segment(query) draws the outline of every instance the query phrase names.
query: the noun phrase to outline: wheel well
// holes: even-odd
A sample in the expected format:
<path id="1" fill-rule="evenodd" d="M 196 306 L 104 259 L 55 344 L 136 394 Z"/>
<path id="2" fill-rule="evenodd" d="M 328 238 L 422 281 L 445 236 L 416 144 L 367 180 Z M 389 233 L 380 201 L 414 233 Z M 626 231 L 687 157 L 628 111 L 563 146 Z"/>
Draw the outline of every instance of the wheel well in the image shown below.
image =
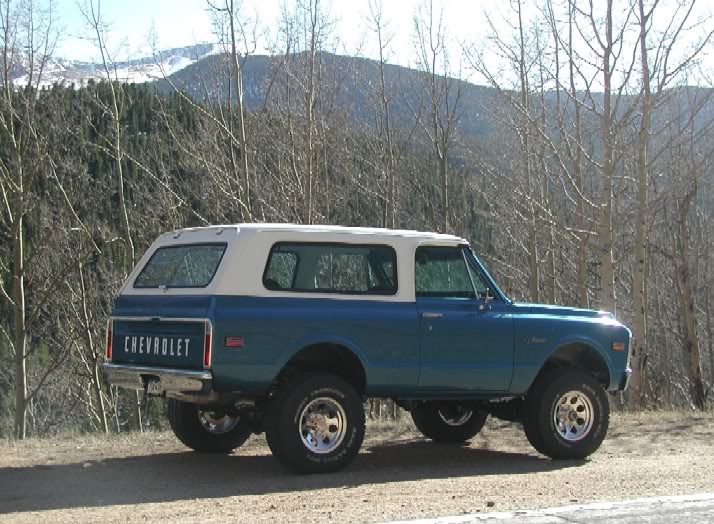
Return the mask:
<path id="1" fill-rule="evenodd" d="M 364 394 L 366 387 L 366 373 L 360 360 L 352 351 L 342 345 L 331 343 L 321 343 L 306 347 L 297 352 L 284 366 L 277 378 L 278 383 L 288 379 L 298 373 L 319 371 L 339 376 L 353 385 L 360 395 Z"/>
<path id="2" fill-rule="evenodd" d="M 599 352 L 589 345 L 582 343 L 573 343 L 561 347 L 549 356 L 544 365 L 541 373 L 547 369 L 554 367 L 576 367 L 589 373 L 600 383 L 606 388 L 610 382 L 610 374 L 609 369 L 605 360 Z"/>

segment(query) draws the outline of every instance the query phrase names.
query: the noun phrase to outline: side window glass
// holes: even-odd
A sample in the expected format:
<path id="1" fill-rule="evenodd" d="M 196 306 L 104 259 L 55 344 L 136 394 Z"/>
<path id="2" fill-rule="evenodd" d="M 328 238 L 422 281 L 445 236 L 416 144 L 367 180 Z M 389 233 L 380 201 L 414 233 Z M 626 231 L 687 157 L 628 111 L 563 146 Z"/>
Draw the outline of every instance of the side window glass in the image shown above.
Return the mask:
<path id="1" fill-rule="evenodd" d="M 391 247 L 380 245 L 365 245 L 334 243 L 290 243 L 284 242 L 275 244 L 270 253 L 264 273 L 263 282 L 267 289 L 303 292 L 384 295 L 392 295 L 397 292 L 396 253 Z"/>
<path id="2" fill-rule="evenodd" d="M 369 281 L 369 270 L 366 257 L 361 255 L 329 252 L 322 254 L 318 260 L 318 268 L 315 286 L 318 289 L 325 289 L 331 291 L 341 291 L 364 292 L 368 290 L 370 286 Z"/>
<path id="3" fill-rule="evenodd" d="M 292 287 L 294 282 L 298 261 L 298 257 L 297 253 L 286 251 L 276 251 L 271 258 L 271 262 L 268 266 L 265 275 L 264 281 L 267 288 L 273 290 L 288 289 Z"/>
<path id="4" fill-rule="evenodd" d="M 421 247 L 416 250 L 415 271 L 415 287 L 417 296 L 432 297 L 461 298 L 472 298 L 476 296 L 472 283 L 472 279 L 462 254 L 461 247 Z"/>

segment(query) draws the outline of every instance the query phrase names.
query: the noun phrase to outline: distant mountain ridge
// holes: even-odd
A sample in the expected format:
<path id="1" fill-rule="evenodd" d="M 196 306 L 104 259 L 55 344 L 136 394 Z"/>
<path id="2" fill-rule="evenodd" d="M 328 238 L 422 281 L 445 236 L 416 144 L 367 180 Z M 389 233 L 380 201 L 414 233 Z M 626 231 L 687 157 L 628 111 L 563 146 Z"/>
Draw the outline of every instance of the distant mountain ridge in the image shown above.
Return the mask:
<path id="1" fill-rule="evenodd" d="M 155 56 L 147 56 L 115 63 L 111 75 L 122 83 L 154 83 L 160 92 L 169 93 L 173 88 L 171 84 L 183 90 L 196 100 L 203 100 L 207 95 L 215 99 L 227 97 L 229 77 L 225 73 L 227 56 L 219 44 L 204 43 L 162 50 Z M 341 78 L 336 100 L 336 110 L 349 113 L 346 120 L 368 126 L 375 126 L 376 88 L 379 84 L 379 63 L 371 59 L 322 53 L 320 57 L 324 69 Z M 415 112 L 421 111 L 417 86 L 421 72 L 388 63 L 385 67 L 385 80 L 395 127 L 413 126 Z M 262 55 L 252 55 L 243 61 L 243 78 L 244 100 L 249 109 L 258 110 L 264 105 L 269 89 L 279 89 L 281 78 L 285 78 L 278 58 Z M 80 87 L 91 81 L 106 80 L 106 73 L 103 64 L 52 57 L 46 61 L 39 87 L 47 87 L 57 84 Z M 495 93 L 493 89 L 460 81 L 462 90 L 460 128 L 468 134 L 482 134 L 489 126 L 483 112 L 484 104 L 488 105 Z M 11 73 L 11 80 L 17 85 L 24 86 L 29 82 L 28 67 L 18 64 Z"/>
<path id="2" fill-rule="evenodd" d="M 339 55 L 323 52 L 320 56 L 322 70 L 319 74 L 321 81 L 318 89 L 337 92 L 328 94 L 328 98 L 334 95 L 334 112 L 346 112 L 347 121 L 371 127 L 376 124 L 380 80 L 379 63 L 372 59 Z M 177 87 L 196 100 L 202 100 L 209 97 L 215 100 L 225 99 L 231 79 L 224 68 L 227 64 L 226 55 L 212 54 L 177 71 L 165 79 L 160 79 L 155 83 L 160 91 L 167 93 Z M 262 108 L 269 93 L 272 98 L 283 96 L 287 72 L 283 58 L 261 55 L 252 55 L 243 60 L 243 80 L 244 102 L 249 109 L 258 110 Z M 394 127 L 408 128 L 414 125 L 414 114 L 428 110 L 421 106 L 420 83 L 424 77 L 422 72 L 402 66 L 386 64 L 384 70 L 386 90 Z M 459 83 L 462 92 L 459 102 L 459 129 L 469 135 L 481 135 L 490 129 L 490 117 L 484 109 L 498 102 L 495 88 L 477 85 L 461 80 L 452 80 Z M 300 97 L 296 90 L 291 96 Z M 335 89 L 335 83 L 339 83 L 339 89 Z"/>
<path id="3" fill-rule="evenodd" d="M 225 100 L 229 92 L 234 93 L 230 85 L 231 77 L 227 69 L 230 60 L 219 44 L 204 43 L 161 51 L 155 56 L 147 56 L 114 64 L 112 75 L 120 81 L 131 83 L 152 83 L 160 92 L 169 93 L 175 88 L 180 89 L 199 102 L 209 97 L 212 101 Z M 328 92 L 326 98 L 332 105 L 333 116 L 343 119 L 347 124 L 370 128 L 378 126 L 380 71 L 378 62 L 368 58 L 345 56 L 321 52 L 318 88 Z M 293 73 L 286 69 L 284 57 L 252 55 L 242 60 L 244 101 L 249 110 L 256 111 L 262 109 L 268 99 L 281 103 L 286 90 L 285 79 Z M 423 72 L 398 65 L 386 64 L 384 70 L 386 89 L 394 128 L 411 129 L 415 124 L 415 115 L 429 111 L 423 104 Z M 462 80 L 452 80 L 461 90 L 458 111 L 458 128 L 463 138 L 488 136 L 496 126 L 493 110 L 504 105 L 504 101 L 494 88 L 476 85 Z M 102 64 L 56 58 L 51 58 L 46 63 L 41 85 L 45 87 L 57 84 L 81 86 L 92 80 L 97 81 L 106 79 L 106 73 Z M 11 73 L 15 85 L 26 85 L 28 81 L 27 69 L 18 64 Z M 714 111 L 714 102 L 707 104 L 697 120 L 704 120 L 706 115 Z M 656 112 L 655 119 L 667 117 L 667 105 Z M 546 104 L 555 104 L 554 93 L 545 93 Z M 293 85 L 291 95 L 294 101 L 301 96 Z M 686 93 L 699 88 L 681 88 Z M 595 100 L 601 95 L 594 93 Z"/>

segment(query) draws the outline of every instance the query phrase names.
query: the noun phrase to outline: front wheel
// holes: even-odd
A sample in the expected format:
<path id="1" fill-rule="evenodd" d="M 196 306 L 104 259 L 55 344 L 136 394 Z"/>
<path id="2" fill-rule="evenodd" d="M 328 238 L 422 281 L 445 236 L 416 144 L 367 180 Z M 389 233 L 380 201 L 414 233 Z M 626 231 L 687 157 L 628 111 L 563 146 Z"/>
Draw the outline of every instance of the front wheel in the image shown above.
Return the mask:
<path id="1" fill-rule="evenodd" d="M 170 425 L 175 435 L 184 445 L 198 452 L 213 453 L 229 453 L 244 444 L 253 432 L 253 425 L 249 420 L 229 408 L 212 406 L 204 406 L 169 398 L 168 407 L 168 417 Z"/>
<path id="2" fill-rule="evenodd" d="M 358 453 L 365 434 L 365 416 L 361 399 L 353 386 L 339 377 L 321 373 L 312 373 L 298 376 L 281 387 L 272 400 L 267 413 L 265 424 L 266 439 L 273 455 L 285 466 L 299 473 L 325 473 L 339 470 L 351 462 Z"/>
<path id="3" fill-rule="evenodd" d="M 480 432 L 486 422 L 488 414 L 463 405 L 447 403 L 442 404 L 430 403 L 423 403 L 414 407 L 411 412 L 412 418 L 418 430 L 425 436 L 435 442 L 454 443 L 459 443 L 470 439 Z"/>
<path id="4" fill-rule="evenodd" d="M 582 459 L 593 453 L 599 448 L 607 433 L 609 422 L 609 406 L 604 389 L 592 376 L 574 369 L 555 368 L 546 372 L 537 379 L 526 397 L 525 415 L 523 423 L 526 436 L 535 449 L 541 453 L 554 459 Z"/>

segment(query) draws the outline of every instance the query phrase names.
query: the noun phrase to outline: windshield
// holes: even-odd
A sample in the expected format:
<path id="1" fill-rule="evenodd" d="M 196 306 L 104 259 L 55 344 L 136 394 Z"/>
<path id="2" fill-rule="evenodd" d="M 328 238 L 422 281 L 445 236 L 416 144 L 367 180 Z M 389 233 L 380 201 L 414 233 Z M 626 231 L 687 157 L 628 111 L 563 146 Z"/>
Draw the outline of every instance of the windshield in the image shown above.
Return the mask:
<path id="1" fill-rule="evenodd" d="M 212 280 L 220 263 L 226 248 L 226 244 L 193 244 L 189 245 L 169 246 L 157 249 L 136 279 L 134 284 L 134 288 L 157 288 L 161 287 L 174 288 L 206 287 Z"/>

